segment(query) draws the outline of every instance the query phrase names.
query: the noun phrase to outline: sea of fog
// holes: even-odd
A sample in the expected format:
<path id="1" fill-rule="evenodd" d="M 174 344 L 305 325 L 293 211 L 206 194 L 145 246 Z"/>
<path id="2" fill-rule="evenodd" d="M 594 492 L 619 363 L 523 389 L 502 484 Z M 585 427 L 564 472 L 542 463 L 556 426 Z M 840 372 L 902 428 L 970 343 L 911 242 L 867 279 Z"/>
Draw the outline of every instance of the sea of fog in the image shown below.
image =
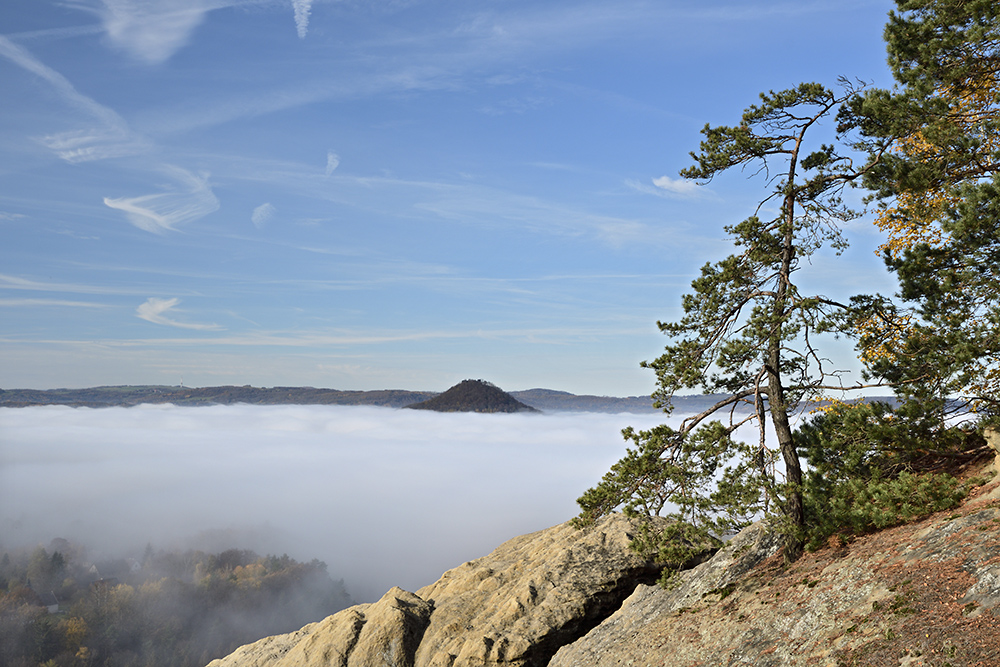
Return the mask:
<path id="1" fill-rule="evenodd" d="M 0 409 L 0 549 L 48 543 L 59 536 L 116 557 L 142 552 L 148 543 L 157 548 L 246 549 L 326 562 L 332 578 L 341 578 L 356 601 L 373 601 L 395 584 L 411 591 L 435 581 L 445 570 L 486 554 L 508 538 L 564 522 L 577 514 L 576 498 L 599 479 L 626 450 L 620 431 L 628 425 L 646 429 L 662 421 L 662 415 L 574 413 L 516 414 L 442 413 L 372 407 L 318 406 L 229 406 L 189 407 L 146 405 L 137 407 L 92 409 L 57 406 Z"/>

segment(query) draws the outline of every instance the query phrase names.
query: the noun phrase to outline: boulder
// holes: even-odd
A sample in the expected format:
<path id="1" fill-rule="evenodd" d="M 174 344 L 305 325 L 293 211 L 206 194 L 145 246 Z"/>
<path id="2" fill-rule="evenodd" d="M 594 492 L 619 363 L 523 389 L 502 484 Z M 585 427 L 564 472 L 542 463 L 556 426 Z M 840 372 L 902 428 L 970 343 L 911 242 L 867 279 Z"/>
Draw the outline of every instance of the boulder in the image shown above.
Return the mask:
<path id="1" fill-rule="evenodd" d="M 209 667 L 383 667 L 413 667 L 415 651 L 421 640 L 432 612 L 431 605 L 414 594 L 396 587 L 387 592 L 377 603 L 358 605 L 341 611 L 319 622 L 308 625 L 297 632 L 263 639 L 253 644 L 242 647 L 228 656 L 210 663 Z"/>

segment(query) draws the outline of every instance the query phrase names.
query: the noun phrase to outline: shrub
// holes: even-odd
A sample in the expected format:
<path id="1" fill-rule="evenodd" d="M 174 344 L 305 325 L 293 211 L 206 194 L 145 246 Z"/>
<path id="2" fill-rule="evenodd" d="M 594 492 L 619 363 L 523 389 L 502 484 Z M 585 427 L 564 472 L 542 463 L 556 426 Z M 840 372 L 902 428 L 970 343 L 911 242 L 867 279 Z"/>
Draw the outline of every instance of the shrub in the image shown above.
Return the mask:
<path id="1" fill-rule="evenodd" d="M 808 466 L 804 481 L 804 497 L 807 519 L 807 548 L 815 549 L 836 533 L 860 534 L 908 522 L 931 513 L 957 506 L 968 493 L 968 486 L 941 468 L 975 438 L 976 434 L 956 428 L 935 432 L 897 414 L 886 403 L 858 404 L 837 403 L 801 427 L 797 435 Z"/>

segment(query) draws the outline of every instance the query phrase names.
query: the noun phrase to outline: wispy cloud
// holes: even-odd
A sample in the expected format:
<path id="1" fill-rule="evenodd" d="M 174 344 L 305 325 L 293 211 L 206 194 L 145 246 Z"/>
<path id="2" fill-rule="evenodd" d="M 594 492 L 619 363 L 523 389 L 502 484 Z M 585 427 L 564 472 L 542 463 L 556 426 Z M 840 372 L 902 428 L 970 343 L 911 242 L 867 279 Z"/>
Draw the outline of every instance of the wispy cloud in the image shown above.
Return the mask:
<path id="1" fill-rule="evenodd" d="M 264 203 L 254 209 L 250 219 L 258 229 L 263 228 L 274 216 L 277 210 L 271 203 Z"/>
<path id="2" fill-rule="evenodd" d="M 327 151 L 327 162 L 325 171 L 325 175 L 329 176 L 336 170 L 340 163 L 340 158 L 336 153 L 332 151 Z"/>
<path id="3" fill-rule="evenodd" d="M 579 204 L 521 194 L 472 182 L 423 180 L 378 176 L 356 176 L 338 171 L 326 178 L 318 174 L 312 165 L 295 162 L 255 159 L 216 154 L 200 154 L 198 159 L 214 164 L 220 173 L 225 172 L 228 177 L 265 184 L 316 199 L 383 212 L 397 218 L 432 215 L 438 218 L 486 227 L 515 226 L 530 232 L 579 237 L 594 237 L 611 246 L 618 247 L 632 243 L 677 243 L 679 229 L 666 227 L 659 221 L 600 213 Z M 331 188 L 325 178 L 335 179 L 338 188 Z M 559 165 L 539 165 L 555 168 Z"/>
<path id="4" fill-rule="evenodd" d="M 168 166 L 163 168 L 176 182 L 178 187 L 166 192 L 135 197 L 104 198 L 104 202 L 108 207 L 123 211 L 130 223 L 141 229 L 154 233 L 162 233 L 173 230 L 179 225 L 199 219 L 219 208 L 219 202 L 207 183 L 207 177 L 200 177 L 178 167 Z"/>
<path id="5" fill-rule="evenodd" d="M 499 116 L 509 114 L 522 114 L 526 112 L 538 109 L 551 104 L 551 100 L 547 98 L 534 96 L 527 96 L 529 97 L 509 98 L 501 101 L 481 108 L 481 112 L 488 115 Z"/>
<path id="6" fill-rule="evenodd" d="M 652 182 L 656 187 L 671 193 L 683 195 L 695 194 L 700 186 L 694 181 L 683 179 L 674 179 L 665 175 L 658 178 L 654 178 Z"/>
<path id="7" fill-rule="evenodd" d="M 35 306 L 54 307 L 75 307 L 98 308 L 105 308 L 109 307 L 108 305 L 94 302 L 89 302 L 62 300 L 32 299 L 0 299 L 0 307 L 31 307 Z"/>
<path id="8" fill-rule="evenodd" d="M 64 292 L 84 294 L 138 294 L 138 290 L 130 288 L 95 286 L 91 285 L 68 283 L 47 283 L 5 274 L 0 274 L 0 289 L 8 289 L 28 291 L 55 292 Z"/>
<path id="9" fill-rule="evenodd" d="M 96 10 L 102 21 L 108 40 L 116 47 L 136 58 L 152 64 L 164 62 L 187 43 L 193 31 L 203 20 L 208 11 L 231 3 L 208 0 L 102 0 L 102 7 Z"/>
<path id="10" fill-rule="evenodd" d="M 631 179 L 626 181 L 626 185 L 636 191 L 661 197 L 680 197 L 687 198 L 696 197 L 708 191 L 693 181 L 682 179 L 674 179 L 666 176 L 651 179 L 652 185 Z"/>
<path id="11" fill-rule="evenodd" d="M 298 35 L 300 39 L 304 39 L 307 35 L 308 27 L 313 0 L 292 0 L 294 12 L 294 18 L 296 25 Z"/>
<path id="12" fill-rule="evenodd" d="M 75 163 L 140 154 L 149 149 L 149 142 L 132 131 L 124 119 L 113 110 L 82 94 L 61 74 L 41 62 L 25 49 L 0 35 L 0 55 L 6 58 L 50 84 L 66 103 L 85 112 L 97 125 L 41 137 L 39 141 L 66 162 Z"/>
<path id="13" fill-rule="evenodd" d="M 389 331 L 382 329 L 347 331 L 261 331 L 208 338 L 143 338 L 104 340 L 98 344 L 112 344 L 117 348 L 147 348 L 161 346 L 188 348 L 195 347 L 215 348 L 234 347 L 308 348 L 327 349 L 338 346 L 374 346 L 402 342 L 470 340 L 529 340 L 535 343 L 563 344 L 576 341 L 600 339 L 612 340 L 625 335 L 648 332 L 649 326 L 647 322 L 633 323 L 625 322 L 618 326 L 584 326 L 497 328 L 484 327 L 458 330 L 411 330 Z M 179 303 L 179 299 L 161 299 L 153 297 L 137 308 L 137 316 L 150 322 L 188 329 L 223 330 L 222 326 L 180 323 L 162 315 Z M 29 341 L 15 341 L 35 345 L 74 345 L 88 342 L 82 340 L 33 338 Z M 0 342 L 15 342 L 13 338 L 0 337 Z"/>
<path id="14" fill-rule="evenodd" d="M 473 185 L 441 188 L 442 195 L 437 200 L 417 203 L 415 208 L 433 213 L 443 218 L 492 225 L 511 223 L 532 232 L 539 232 L 573 236 L 593 236 L 613 246 L 620 246 L 626 243 L 639 240 L 647 242 L 656 237 L 656 231 L 643 221 L 592 212 L 565 204 Z"/>
<path id="15" fill-rule="evenodd" d="M 187 329 L 200 330 L 222 330 L 221 326 L 214 324 L 201 324 L 180 322 L 164 315 L 180 303 L 179 298 L 163 299 L 151 297 L 136 309 L 137 317 L 152 323 Z"/>

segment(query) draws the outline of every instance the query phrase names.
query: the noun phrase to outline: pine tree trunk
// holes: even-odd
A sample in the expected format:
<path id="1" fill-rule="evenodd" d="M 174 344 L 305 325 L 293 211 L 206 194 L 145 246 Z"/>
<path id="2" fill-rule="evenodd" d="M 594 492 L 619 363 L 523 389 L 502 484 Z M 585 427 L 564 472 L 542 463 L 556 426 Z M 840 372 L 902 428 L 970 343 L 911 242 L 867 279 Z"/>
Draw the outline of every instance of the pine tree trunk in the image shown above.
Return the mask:
<path id="1" fill-rule="evenodd" d="M 781 378 L 781 355 L 782 331 L 794 257 L 794 212 L 795 200 L 794 193 L 789 190 L 784 203 L 784 230 L 781 266 L 773 309 L 774 325 L 768 345 L 768 399 L 772 422 L 785 466 L 787 490 L 783 511 L 792 525 L 791 530 L 786 536 L 784 556 L 786 562 L 792 562 L 801 556 L 804 544 L 805 515 L 802 494 L 802 478 L 801 467 L 788 415 L 788 410 Z M 788 184 L 794 183 L 798 147 L 791 161 Z"/>
<path id="2" fill-rule="evenodd" d="M 769 377 L 769 401 L 772 421 L 785 466 L 788 489 L 784 504 L 784 513 L 792 525 L 792 531 L 786 537 L 784 556 L 786 562 L 792 562 L 801 556 L 804 544 L 803 535 L 805 524 L 805 516 L 802 492 L 802 476 L 801 467 L 789 419 L 779 375 L 775 373 Z"/>

